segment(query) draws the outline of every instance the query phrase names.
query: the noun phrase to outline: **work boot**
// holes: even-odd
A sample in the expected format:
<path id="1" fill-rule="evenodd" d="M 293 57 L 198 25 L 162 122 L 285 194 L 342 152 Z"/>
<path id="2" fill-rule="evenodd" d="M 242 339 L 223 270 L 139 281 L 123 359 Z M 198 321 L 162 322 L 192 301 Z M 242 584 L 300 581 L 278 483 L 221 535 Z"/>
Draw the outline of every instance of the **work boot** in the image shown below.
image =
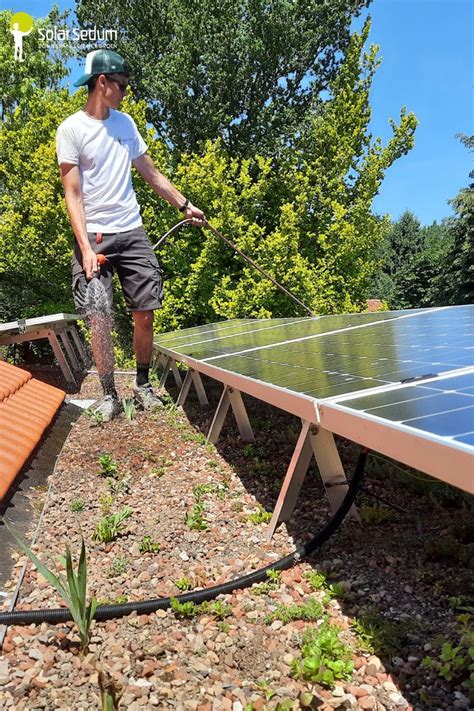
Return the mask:
<path id="1" fill-rule="evenodd" d="M 122 412 L 122 404 L 118 398 L 111 395 L 105 395 L 101 400 L 97 402 L 97 406 L 93 406 L 92 409 L 93 416 L 95 416 L 97 420 L 97 425 L 101 422 L 109 422 L 119 414 Z"/>
<path id="2" fill-rule="evenodd" d="M 164 402 L 155 394 L 151 385 L 149 382 L 139 386 L 135 379 L 133 390 L 135 402 L 145 410 L 151 410 L 157 407 L 162 407 Z"/>

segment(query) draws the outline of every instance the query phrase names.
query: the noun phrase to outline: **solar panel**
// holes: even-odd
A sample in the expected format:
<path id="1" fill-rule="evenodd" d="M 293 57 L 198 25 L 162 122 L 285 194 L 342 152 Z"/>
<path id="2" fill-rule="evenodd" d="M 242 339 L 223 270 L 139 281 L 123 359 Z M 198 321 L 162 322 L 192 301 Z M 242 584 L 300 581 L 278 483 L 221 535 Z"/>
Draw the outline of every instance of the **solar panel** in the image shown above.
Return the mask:
<path id="1" fill-rule="evenodd" d="M 155 347 L 176 360 L 182 360 L 197 370 L 323 426 L 331 432 L 342 434 L 394 456 L 392 448 L 381 441 L 375 446 L 374 438 L 363 433 L 367 431 L 400 440 L 399 433 L 403 433 L 403 447 L 413 450 L 406 443 L 420 440 L 445 446 L 445 452 L 473 453 L 474 425 L 474 306 L 458 306 L 413 310 L 288 319 L 238 320 L 203 326 L 158 337 Z M 443 479 L 445 460 L 437 454 L 439 461 L 423 461 L 417 453 L 395 457 Z M 474 466 L 471 459 L 472 481 L 468 480 L 467 459 L 457 460 L 463 468 L 462 488 L 474 491 Z M 459 477 L 453 475 L 456 485 L 460 485 Z"/>

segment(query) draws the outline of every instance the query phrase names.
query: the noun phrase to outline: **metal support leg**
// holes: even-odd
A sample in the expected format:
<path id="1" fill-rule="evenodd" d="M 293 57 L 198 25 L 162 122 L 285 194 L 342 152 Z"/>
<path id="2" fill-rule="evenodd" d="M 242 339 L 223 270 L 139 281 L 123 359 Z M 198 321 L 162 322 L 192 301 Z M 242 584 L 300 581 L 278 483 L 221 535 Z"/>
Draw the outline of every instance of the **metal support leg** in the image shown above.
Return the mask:
<path id="1" fill-rule="evenodd" d="M 183 406 L 189 392 L 190 387 L 192 382 L 192 371 L 188 369 L 179 394 L 176 403 L 177 406 Z"/>
<path id="2" fill-rule="evenodd" d="M 160 380 L 159 384 L 159 388 L 160 390 L 164 389 L 169 374 L 171 370 L 171 358 L 167 358 L 166 360 Z"/>
<path id="3" fill-rule="evenodd" d="M 67 331 L 59 331 L 57 334 L 60 338 L 68 355 L 73 369 L 79 372 L 80 368 L 80 365 L 68 335 Z"/>
<path id="4" fill-rule="evenodd" d="M 173 360 L 172 359 L 171 365 L 171 369 L 173 373 L 175 380 L 176 385 L 178 388 L 182 388 L 183 382 L 180 374 L 175 361 Z"/>
<path id="5" fill-rule="evenodd" d="M 320 474 L 328 496 L 333 513 L 337 511 L 341 504 L 348 490 L 348 485 L 344 470 L 335 442 L 334 437 L 332 433 L 316 426 L 312 426 L 309 432 L 309 436 L 312 448 Z M 359 521 L 359 517 L 355 506 L 352 506 L 349 512 L 349 516 L 353 519 Z"/>
<path id="6" fill-rule="evenodd" d="M 63 354 L 58 340 L 55 331 L 48 331 L 47 336 L 57 360 L 60 366 L 66 381 L 73 384 L 77 387 L 77 383 L 66 359 Z"/>
<path id="7" fill-rule="evenodd" d="M 193 383 L 196 391 L 199 402 L 201 406 L 208 406 L 209 403 L 200 374 L 197 371 L 191 370 Z"/>
<path id="8" fill-rule="evenodd" d="M 317 427 L 306 421 L 303 421 L 301 431 L 280 492 L 266 535 L 267 540 L 271 540 L 276 527 L 280 522 L 289 520 L 296 504 L 297 499 L 313 454 L 314 454 L 333 513 L 338 509 L 344 498 L 348 488 L 346 477 L 332 433 Z M 356 509 L 352 505 L 349 514 L 354 520 L 359 520 Z"/>
<path id="9" fill-rule="evenodd" d="M 251 426 L 240 391 L 236 390 L 232 388 L 228 388 L 230 402 L 242 440 L 246 442 L 255 442 L 255 438 Z"/>
<path id="10" fill-rule="evenodd" d="M 254 442 L 255 440 L 248 416 L 240 392 L 225 385 L 207 437 L 207 441 L 213 444 L 217 443 L 229 406 L 231 405 L 242 440 L 246 442 Z"/>
<path id="11" fill-rule="evenodd" d="M 199 373 L 190 368 L 187 372 L 180 391 L 177 401 L 177 406 L 182 406 L 184 403 L 189 393 L 191 383 L 193 383 L 200 403 L 203 407 L 208 405 L 208 400 Z"/>
<path id="12" fill-rule="evenodd" d="M 79 355 L 82 360 L 84 365 L 87 365 L 88 361 L 88 358 L 80 337 L 76 327 L 72 326 L 68 330 L 72 337 Z"/>

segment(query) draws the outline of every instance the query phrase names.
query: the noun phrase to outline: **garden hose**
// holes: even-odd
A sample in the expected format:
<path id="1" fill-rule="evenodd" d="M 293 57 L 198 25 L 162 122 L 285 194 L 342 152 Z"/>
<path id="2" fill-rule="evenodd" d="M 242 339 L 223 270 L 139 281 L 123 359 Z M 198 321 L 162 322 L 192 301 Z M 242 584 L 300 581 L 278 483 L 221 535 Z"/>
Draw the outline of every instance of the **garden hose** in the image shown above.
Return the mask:
<path id="1" fill-rule="evenodd" d="M 248 256 L 244 253 L 234 244 L 227 238 L 223 235 L 206 220 L 202 226 L 210 230 L 216 236 L 229 246 L 244 259 L 269 280 L 279 289 L 305 310 L 313 318 L 316 314 L 297 297 L 277 281 L 269 274 L 259 266 Z M 152 248 L 155 252 L 173 233 L 183 227 L 195 225 L 194 219 L 190 218 L 181 221 L 175 225 L 162 236 Z M 106 257 L 102 254 L 97 254 L 97 261 L 100 266 L 106 263 Z"/>
<path id="2" fill-rule="evenodd" d="M 323 529 L 305 544 L 300 546 L 283 558 L 247 575 L 215 586 L 182 594 L 175 598 L 181 603 L 192 602 L 196 604 L 211 600 L 222 594 L 229 594 L 236 590 L 247 588 L 254 584 L 268 580 L 267 573 L 271 570 L 279 571 L 288 569 L 318 549 L 338 529 L 354 502 L 362 481 L 369 451 L 366 447 L 360 452 L 354 473 L 345 496 L 340 506 Z M 98 621 L 108 620 L 128 615 L 134 612 L 138 614 L 149 614 L 170 608 L 172 598 L 166 597 L 147 600 L 100 606 L 96 608 L 94 619 Z M 25 610 L 0 614 L 0 625 L 27 625 L 45 622 L 54 624 L 73 620 L 68 608 Z"/>

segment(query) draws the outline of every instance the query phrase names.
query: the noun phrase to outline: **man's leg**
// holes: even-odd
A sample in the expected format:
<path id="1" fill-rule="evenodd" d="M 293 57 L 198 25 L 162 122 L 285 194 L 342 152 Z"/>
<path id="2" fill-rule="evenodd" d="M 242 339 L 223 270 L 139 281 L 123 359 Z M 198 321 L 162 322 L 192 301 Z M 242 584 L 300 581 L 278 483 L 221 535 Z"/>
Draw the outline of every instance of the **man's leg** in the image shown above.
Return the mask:
<path id="1" fill-rule="evenodd" d="M 136 382 L 134 388 L 135 396 L 138 402 L 142 405 L 144 409 L 151 409 L 162 404 L 161 400 L 155 395 L 149 382 L 149 372 L 153 343 L 153 321 L 154 313 L 152 309 L 148 311 L 136 311 L 132 312 L 134 321 L 134 336 L 133 343 L 137 366 Z"/>

